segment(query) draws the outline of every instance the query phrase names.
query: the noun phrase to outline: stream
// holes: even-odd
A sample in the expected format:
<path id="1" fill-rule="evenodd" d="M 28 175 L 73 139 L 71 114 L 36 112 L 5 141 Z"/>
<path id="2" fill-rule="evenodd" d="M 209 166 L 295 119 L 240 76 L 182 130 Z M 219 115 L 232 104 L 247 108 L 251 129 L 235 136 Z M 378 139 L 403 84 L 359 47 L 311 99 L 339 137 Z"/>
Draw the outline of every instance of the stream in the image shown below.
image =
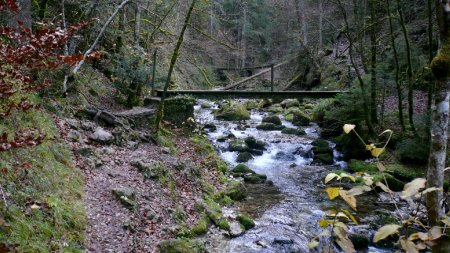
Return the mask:
<path id="1" fill-rule="evenodd" d="M 320 129 L 314 122 L 304 129 L 307 135 L 301 136 L 283 134 L 279 131 L 260 131 L 255 128 L 268 113 L 252 110 L 251 119 L 244 122 L 245 127 L 236 122 L 228 122 L 214 119 L 212 111 L 218 105 L 207 101 L 199 101 L 200 104 L 209 104 L 210 108 L 198 105 L 195 108 L 196 121 L 202 124 L 212 124 L 216 126 L 216 130 L 208 132 L 208 137 L 215 147 L 223 160 L 232 168 L 239 163 L 235 162 L 239 152 L 227 151 L 228 141 L 219 143 L 218 139 L 231 133 L 237 138 L 245 138 L 251 136 L 266 143 L 266 149 L 261 156 L 255 156 L 246 164 L 257 173 L 267 175 L 267 179 L 273 182 L 273 187 L 267 184 L 259 185 L 247 185 L 249 194 L 246 200 L 231 208 L 223 208 L 224 215 L 233 216 L 236 211 L 249 214 L 255 219 L 256 227 L 235 238 L 230 238 L 218 232 L 208 233 L 206 241 L 207 251 L 212 252 L 232 252 L 239 253 L 268 252 L 309 252 L 308 242 L 321 232 L 317 222 L 324 217 L 327 211 L 334 207 L 337 203 L 329 201 L 325 193 L 323 180 L 330 171 L 345 166 L 345 162 L 339 161 L 339 153 L 334 150 L 334 166 L 312 166 L 312 142 L 320 136 Z M 370 198 L 358 213 L 359 217 L 373 209 Z M 367 224 L 354 229 L 359 229 L 367 233 L 374 233 Z M 298 128 L 291 123 L 285 120 L 279 115 L 284 126 L 291 128 Z M 371 247 L 369 247 L 369 252 L 390 252 Z"/>

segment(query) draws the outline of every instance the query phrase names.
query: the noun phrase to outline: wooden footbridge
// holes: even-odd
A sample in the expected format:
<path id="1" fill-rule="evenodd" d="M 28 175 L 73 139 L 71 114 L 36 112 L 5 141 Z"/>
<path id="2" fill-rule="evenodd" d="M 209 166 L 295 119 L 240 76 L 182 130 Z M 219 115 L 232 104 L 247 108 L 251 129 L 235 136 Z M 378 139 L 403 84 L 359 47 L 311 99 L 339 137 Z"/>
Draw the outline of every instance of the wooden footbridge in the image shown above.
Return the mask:
<path id="1" fill-rule="evenodd" d="M 189 95 L 199 99 L 241 99 L 239 98 L 248 99 L 261 99 L 265 98 L 270 99 L 292 99 L 313 98 L 311 99 L 329 98 L 333 97 L 341 93 L 346 93 L 346 91 L 258 91 L 236 90 L 170 90 L 166 92 L 168 97 L 180 95 Z M 156 96 L 161 98 L 163 91 L 160 90 L 156 90 Z"/>
<path id="2" fill-rule="evenodd" d="M 272 64 L 264 66 L 239 68 L 240 69 L 226 68 L 216 68 L 216 70 L 224 71 L 225 70 L 254 70 L 261 69 L 258 73 L 252 75 L 241 80 L 230 84 L 217 90 L 171 90 L 167 91 L 166 96 L 168 97 L 180 95 L 189 95 L 199 99 L 261 99 L 267 98 L 268 99 L 298 99 L 309 98 L 314 99 L 331 98 L 341 93 L 345 93 L 348 91 L 285 91 L 290 85 L 285 86 L 281 91 L 274 91 L 274 69 L 278 68 L 290 62 L 293 58 L 277 64 Z M 270 91 L 235 90 L 240 85 L 265 74 L 270 72 L 270 78 L 271 84 Z M 152 94 L 156 95 L 156 97 L 162 97 L 163 91 L 154 89 L 154 84 L 152 84 Z"/>

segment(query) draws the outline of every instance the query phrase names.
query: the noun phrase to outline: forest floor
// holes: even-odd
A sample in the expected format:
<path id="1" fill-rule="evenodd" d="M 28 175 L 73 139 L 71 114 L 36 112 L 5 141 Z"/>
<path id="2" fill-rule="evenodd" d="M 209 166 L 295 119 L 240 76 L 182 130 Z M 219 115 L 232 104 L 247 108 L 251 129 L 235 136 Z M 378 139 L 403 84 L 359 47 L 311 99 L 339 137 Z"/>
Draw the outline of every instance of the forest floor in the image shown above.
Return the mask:
<path id="1" fill-rule="evenodd" d="M 172 149 L 150 143 L 121 147 L 114 145 L 103 145 L 88 139 L 93 129 L 83 130 L 73 126 L 82 125 L 92 125 L 92 122 L 56 119 L 61 135 L 72 148 L 76 156 L 76 164 L 85 174 L 85 199 L 88 222 L 86 232 L 85 248 L 87 252 L 155 252 L 157 244 L 163 240 L 172 239 L 182 224 L 187 227 L 191 227 L 199 217 L 194 205 L 202 199 L 202 183 L 207 182 L 220 189 L 216 173 L 207 170 L 207 166 L 202 166 L 204 157 L 196 150 L 196 144 L 189 138 L 180 133 L 171 137 L 174 145 Z M 155 162 L 161 162 L 167 173 L 156 180 L 146 179 L 146 175 L 136 167 L 131 165 L 132 161 L 138 161 L 147 164 Z M 130 192 L 135 199 L 133 206 L 125 206 L 112 192 L 117 189 Z M 80 140 L 74 142 L 71 136 L 74 131 L 80 132 L 81 136 Z M 115 130 L 105 128 L 107 132 Z M 201 169 L 200 173 L 194 169 Z"/>

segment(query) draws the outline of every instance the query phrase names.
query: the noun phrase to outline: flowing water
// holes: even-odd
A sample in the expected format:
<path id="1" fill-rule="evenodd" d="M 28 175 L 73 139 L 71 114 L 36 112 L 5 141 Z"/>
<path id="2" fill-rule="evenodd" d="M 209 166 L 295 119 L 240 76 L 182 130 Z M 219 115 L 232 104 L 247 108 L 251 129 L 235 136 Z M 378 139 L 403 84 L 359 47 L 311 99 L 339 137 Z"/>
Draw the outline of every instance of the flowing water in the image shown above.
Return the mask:
<path id="1" fill-rule="evenodd" d="M 231 239 L 219 232 L 209 234 L 207 240 L 207 247 L 210 252 L 232 252 L 241 253 L 264 252 L 309 252 L 308 243 L 313 237 L 319 234 L 318 221 L 324 217 L 326 210 L 333 208 L 336 203 L 330 202 L 323 190 L 323 179 L 330 171 L 346 164 L 338 161 L 339 153 L 335 151 L 335 166 L 311 166 L 312 158 L 311 143 L 320 136 L 320 129 L 315 123 L 305 128 L 306 136 L 285 135 L 278 131 L 260 131 L 255 128 L 267 113 L 252 111 L 250 120 L 245 121 L 245 127 L 238 123 L 226 122 L 214 119 L 211 108 L 205 109 L 200 106 L 195 106 L 196 120 L 201 123 L 209 123 L 217 126 L 217 130 L 208 133 L 208 137 L 215 146 L 223 160 L 227 162 L 230 168 L 235 166 L 238 153 L 227 151 L 228 143 L 216 141 L 220 137 L 231 133 L 238 138 L 244 138 L 251 136 L 266 143 L 267 150 L 260 156 L 256 156 L 246 164 L 259 174 L 265 174 L 275 187 L 264 185 L 248 185 L 250 193 L 248 199 L 238 205 L 239 212 L 251 214 L 255 219 L 256 227 L 237 237 Z M 281 120 L 286 127 L 296 128 L 289 121 Z M 224 213 L 233 216 L 234 210 L 225 209 Z M 383 252 L 372 248 L 371 251 Z M 210 103 L 205 101 L 201 103 Z"/>

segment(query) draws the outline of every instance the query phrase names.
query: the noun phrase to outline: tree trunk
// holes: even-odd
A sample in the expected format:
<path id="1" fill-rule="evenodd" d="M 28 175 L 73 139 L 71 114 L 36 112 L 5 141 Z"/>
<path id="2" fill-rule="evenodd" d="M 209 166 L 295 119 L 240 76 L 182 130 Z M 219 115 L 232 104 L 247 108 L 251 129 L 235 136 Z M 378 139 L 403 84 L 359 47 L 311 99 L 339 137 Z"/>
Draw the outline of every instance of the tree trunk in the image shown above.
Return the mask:
<path id="1" fill-rule="evenodd" d="M 370 15 L 371 25 L 370 35 L 371 49 L 371 103 L 370 107 L 371 113 L 371 119 L 374 124 L 378 123 L 377 106 L 376 98 L 377 96 L 377 73 L 376 69 L 377 59 L 377 30 L 378 26 L 377 25 L 376 4 L 377 0 L 369 0 Z"/>
<path id="2" fill-rule="evenodd" d="M 415 132 L 415 128 L 413 116 L 414 116 L 414 112 L 413 89 L 413 79 L 412 81 L 413 74 L 412 69 L 411 50 L 409 38 L 406 26 L 404 19 L 403 12 L 400 2 L 400 0 L 397 0 L 397 10 L 399 15 L 399 19 L 402 30 L 404 36 L 407 56 L 407 70 L 408 92 L 408 115 L 410 126 L 412 131 Z"/>
<path id="3" fill-rule="evenodd" d="M 441 188 L 443 187 L 446 153 L 448 136 L 450 84 L 450 75 L 448 68 L 450 65 L 450 0 L 435 0 L 437 15 L 437 19 L 440 35 L 441 47 L 438 53 L 433 60 L 431 64 L 431 69 L 436 79 L 436 87 L 434 95 L 434 100 L 431 133 L 431 144 L 427 178 L 427 187 L 434 187 Z M 435 191 L 427 194 L 427 207 L 429 223 L 432 226 L 439 225 L 443 212 L 442 201 L 443 203 L 443 191 Z"/>
<path id="4" fill-rule="evenodd" d="M 398 103 L 398 116 L 402 131 L 405 132 L 406 129 L 405 126 L 403 110 L 403 100 L 402 89 L 400 81 L 400 70 L 398 53 L 397 48 L 395 41 L 395 37 L 393 24 L 392 19 L 392 14 L 390 10 L 390 1 L 392 0 L 386 0 L 386 4 L 389 17 L 389 24 L 391 41 L 391 45 L 393 50 L 395 66 L 395 81 L 397 93 Z"/>
<path id="5" fill-rule="evenodd" d="M 324 11 L 323 6 L 323 0 L 319 0 L 319 19 L 319 50 L 323 48 L 323 14 Z"/>
<path id="6" fill-rule="evenodd" d="M 134 39 L 136 48 L 139 48 L 140 46 L 140 38 L 141 20 L 141 10 L 140 1 L 138 0 L 136 0 L 135 5 L 135 20 Z"/>
<path id="7" fill-rule="evenodd" d="M 164 104 L 168 89 L 171 81 L 171 77 L 177 60 L 179 55 L 180 50 L 184 39 L 184 35 L 186 30 L 189 25 L 192 14 L 195 4 L 197 0 L 192 0 L 189 9 L 185 18 L 184 24 L 178 38 L 178 40 L 171 58 L 171 60 L 168 73 L 163 92 L 158 108 L 155 123 L 155 133 L 158 135 L 161 127 L 161 122 L 164 116 Z"/>
<path id="8" fill-rule="evenodd" d="M 430 64 L 433 59 L 434 55 L 433 44 L 433 26 L 432 17 L 433 13 L 432 6 L 432 1 L 434 0 L 427 0 L 427 8 L 428 28 L 428 34 L 429 54 L 429 62 Z M 432 105 L 434 86 L 434 80 L 430 80 L 428 90 L 428 102 L 427 107 L 428 105 L 428 109 L 431 113 L 432 107 L 431 109 Z M 429 119 L 431 120 L 431 115 Z"/>

